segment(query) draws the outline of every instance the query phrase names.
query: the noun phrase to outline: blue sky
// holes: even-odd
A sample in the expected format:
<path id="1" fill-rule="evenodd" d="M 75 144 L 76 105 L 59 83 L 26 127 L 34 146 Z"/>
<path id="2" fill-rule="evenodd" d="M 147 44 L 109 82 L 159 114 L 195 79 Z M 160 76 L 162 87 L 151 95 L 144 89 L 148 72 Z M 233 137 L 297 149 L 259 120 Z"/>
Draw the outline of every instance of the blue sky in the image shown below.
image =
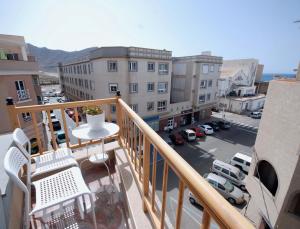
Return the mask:
<path id="1" fill-rule="evenodd" d="M 172 1 L 163 0 L 159 1 L 125 0 L 116 1 L 112 0 L 25 0 L 0 0 L 0 33 L 21 35 L 25 36 L 26 41 L 38 46 L 70 51 L 77 50 L 93 46 L 112 46 L 117 45 L 145 47 L 172 50 L 173 56 L 192 55 L 199 54 L 203 51 L 210 50 L 213 55 L 223 56 L 224 59 L 257 58 L 265 67 L 264 73 L 289 73 L 297 66 L 300 59 L 300 25 L 292 22 L 300 19 L 300 0 L 198 0 Z"/>

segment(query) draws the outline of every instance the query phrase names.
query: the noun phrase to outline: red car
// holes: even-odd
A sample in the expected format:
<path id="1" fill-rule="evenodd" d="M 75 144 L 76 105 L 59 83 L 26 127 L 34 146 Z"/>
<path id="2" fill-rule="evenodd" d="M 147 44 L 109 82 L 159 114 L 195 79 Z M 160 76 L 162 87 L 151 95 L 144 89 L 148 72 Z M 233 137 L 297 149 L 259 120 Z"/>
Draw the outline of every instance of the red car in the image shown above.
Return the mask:
<path id="1" fill-rule="evenodd" d="M 178 133 L 173 134 L 169 135 L 169 137 L 174 144 L 177 145 L 182 145 L 184 144 L 184 140 L 182 136 Z"/>
<path id="2" fill-rule="evenodd" d="M 205 134 L 200 128 L 196 127 L 189 128 L 192 130 L 196 133 L 196 137 L 205 137 L 206 135 Z"/>

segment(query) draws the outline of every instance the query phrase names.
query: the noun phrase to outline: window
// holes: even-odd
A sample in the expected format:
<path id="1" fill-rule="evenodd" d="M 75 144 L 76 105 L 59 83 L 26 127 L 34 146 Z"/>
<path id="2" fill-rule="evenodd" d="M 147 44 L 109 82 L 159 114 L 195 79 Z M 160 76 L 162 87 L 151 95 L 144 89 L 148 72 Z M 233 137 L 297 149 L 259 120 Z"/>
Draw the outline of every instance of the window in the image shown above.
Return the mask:
<path id="1" fill-rule="evenodd" d="M 212 63 L 210 66 L 210 72 L 214 72 L 214 65 Z"/>
<path id="2" fill-rule="evenodd" d="M 159 69 L 158 67 L 159 74 L 168 74 L 169 70 L 169 64 L 167 63 L 159 63 Z"/>
<path id="3" fill-rule="evenodd" d="M 138 65 L 137 61 L 129 61 L 129 71 L 132 72 L 137 72 L 138 66 Z"/>
<path id="4" fill-rule="evenodd" d="M 202 73 L 207 74 L 209 69 L 209 65 L 207 64 L 203 64 L 202 67 Z"/>
<path id="5" fill-rule="evenodd" d="M 131 109 L 137 113 L 138 111 L 138 104 L 134 104 L 130 105 Z"/>
<path id="6" fill-rule="evenodd" d="M 235 157 L 232 159 L 235 161 L 243 164 L 244 161 L 242 159 Z M 250 165 L 250 164 L 249 163 L 249 165 Z"/>
<path id="7" fill-rule="evenodd" d="M 207 80 L 201 80 L 200 83 L 200 88 L 206 88 Z"/>
<path id="8" fill-rule="evenodd" d="M 129 86 L 129 93 L 138 93 L 138 84 L 136 83 L 130 83 Z"/>
<path id="9" fill-rule="evenodd" d="M 109 86 L 109 93 L 116 93 L 118 89 L 118 84 L 114 83 L 110 83 Z"/>
<path id="10" fill-rule="evenodd" d="M 86 74 L 87 74 L 86 64 L 84 64 L 83 67 L 83 73 Z"/>
<path id="11" fill-rule="evenodd" d="M 218 72 L 221 72 L 221 69 L 222 65 L 218 65 Z"/>
<path id="12" fill-rule="evenodd" d="M 229 175 L 229 170 L 222 168 L 222 172 L 227 175 Z"/>
<path id="13" fill-rule="evenodd" d="M 158 82 L 158 93 L 167 93 L 168 89 L 168 82 Z"/>
<path id="14" fill-rule="evenodd" d="M 91 74 L 91 68 L 89 63 L 88 66 L 88 74 Z"/>
<path id="15" fill-rule="evenodd" d="M 75 78 L 75 85 L 77 86 L 78 85 L 77 78 Z"/>
<path id="16" fill-rule="evenodd" d="M 75 65 L 74 67 L 73 65 L 73 70 L 74 74 L 77 74 L 76 69 Z"/>
<path id="17" fill-rule="evenodd" d="M 208 87 L 212 87 L 212 85 L 213 81 L 211 80 L 209 80 L 208 83 Z"/>
<path id="18" fill-rule="evenodd" d="M 230 176 L 234 178 L 234 179 L 238 179 L 238 178 L 234 173 L 230 172 Z"/>
<path id="19" fill-rule="evenodd" d="M 30 121 L 31 120 L 31 116 L 29 112 L 25 113 L 22 113 L 22 117 L 25 122 Z"/>
<path id="20" fill-rule="evenodd" d="M 221 167 L 217 165 L 214 165 L 214 168 L 220 171 L 221 171 Z"/>
<path id="21" fill-rule="evenodd" d="M 154 110 L 154 102 L 147 102 L 147 111 L 151 111 Z"/>
<path id="22" fill-rule="evenodd" d="M 85 88 L 88 89 L 89 88 L 89 84 L 88 80 L 85 80 Z"/>
<path id="23" fill-rule="evenodd" d="M 212 94 L 208 93 L 206 99 L 208 101 L 210 101 L 211 97 L 211 95 Z"/>
<path id="24" fill-rule="evenodd" d="M 154 86 L 155 88 L 154 83 L 155 82 L 148 82 L 147 85 L 147 90 L 148 92 L 152 92 L 155 90 Z"/>
<path id="25" fill-rule="evenodd" d="M 167 100 L 162 100 L 164 101 L 158 101 L 157 104 L 157 110 L 158 112 L 165 111 L 167 108 Z"/>
<path id="26" fill-rule="evenodd" d="M 108 72 L 117 72 L 118 70 L 117 61 L 110 61 L 106 62 L 108 63 Z"/>
<path id="27" fill-rule="evenodd" d="M 218 183 L 218 188 L 224 191 L 225 191 L 225 187 L 222 185 Z"/>
<path id="28" fill-rule="evenodd" d="M 110 109 L 111 113 L 115 113 L 116 111 L 116 105 L 112 104 L 110 107 Z"/>
<path id="29" fill-rule="evenodd" d="M 262 160 L 257 163 L 255 171 L 254 176 L 258 178 L 262 183 L 270 192 L 273 196 L 275 196 L 278 186 L 278 180 L 277 175 L 272 165 L 268 162 L 264 160 Z"/>
<path id="30" fill-rule="evenodd" d="M 153 62 L 148 62 L 147 66 L 149 66 L 147 68 L 148 72 L 154 72 L 155 70 L 155 63 Z"/>
<path id="31" fill-rule="evenodd" d="M 246 166 L 250 166 L 250 162 L 246 162 Z"/>
<path id="32" fill-rule="evenodd" d="M 205 94 L 201 95 L 199 95 L 199 103 L 205 103 Z"/>

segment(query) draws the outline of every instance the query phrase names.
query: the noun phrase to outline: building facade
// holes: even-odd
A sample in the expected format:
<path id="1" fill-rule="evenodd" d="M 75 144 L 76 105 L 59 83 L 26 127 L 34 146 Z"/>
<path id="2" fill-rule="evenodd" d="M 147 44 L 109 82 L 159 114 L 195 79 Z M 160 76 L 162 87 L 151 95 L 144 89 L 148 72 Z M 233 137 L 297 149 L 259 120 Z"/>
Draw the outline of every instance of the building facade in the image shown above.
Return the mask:
<path id="1" fill-rule="evenodd" d="M 210 52 L 205 52 L 200 55 L 173 58 L 172 82 L 171 93 L 171 106 L 170 113 L 165 118 L 164 125 L 160 129 L 171 128 L 192 123 L 194 121 L 198 121 L 206 118 L 210 116 L 212 107 L 216 106 L 217 100 L 217 86 L 220 75 L 220 71 L 222 63 L 222 57 L 212 56 Z"/>
<path id="2" fill-rule="evenodd" d="M 272 80 L 270 83 L 266 101 L 256 140 L 250 169 L 246 184 L 247 189 L 251 197 L 247 211 L 246 216 L 256 223 L 258 228 L 288 228 L 292 229 L 300 228 L 300 162 L 299 158 L 300 150 L 300 121 L 299 116 L 300 108 L 299 104 L 300 92 L 300 77 L 297 79 L 290 79 Z"/>
<path id="3" fill-rule="evenodd" d="M 26 44 L 23 36 L 4 35 L 0 35 L 0 100 L 1 117 L 0 134 L 1 134 L 13 131 L 10 121 L 5 101 L 7 97 L 13 97 L 16 106 L 35 105 L 41 103 L 42 99 L 38 73 L 38 64 L 33 57 L 28 55 L 26 51 Z M 36 138 L 32 120 L 31 118 L 31 114 L 27 113 L 23 113 L 19 118 L 21 127 L 23 128 L 33 144 L 36 145 Z M 45 130 L 40 113 L 37 116 L 39 135 L 44 136 Z M 48 141 L 44 138 L 42 138 L 42 144 L 46 145 Z"/>
<path id="4" fill-rule="evenodd" d="M 170 98 L 172 59 L 172 54 L 170 51 L 132 47 L 102 47 L 91 52 L 90 55 L 76 62 L 59 65 L 59 71 L 62 90 L 67 98 L 73 100 L 80 100 L 106 98 L 115 96 L 117 91 L 121 92 L 122 97 L 131 107 L 138 114 L 155 130 L 159 130 L 160 117 L 169 112 Z M 107 113 L 109 111 L 114 119 L 115 107 L 111 106 L 110 108 L 105 108 Z"/>

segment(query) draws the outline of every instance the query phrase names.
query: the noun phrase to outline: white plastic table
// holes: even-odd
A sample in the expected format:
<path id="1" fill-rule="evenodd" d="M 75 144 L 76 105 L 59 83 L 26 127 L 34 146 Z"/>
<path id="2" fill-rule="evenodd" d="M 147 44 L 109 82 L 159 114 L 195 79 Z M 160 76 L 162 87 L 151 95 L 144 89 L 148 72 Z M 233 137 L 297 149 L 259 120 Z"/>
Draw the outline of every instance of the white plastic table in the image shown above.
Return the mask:
<path id="1" fill-rule="evenodd" d="M 104 139 L 114 135 L 118 133 L 119 131 L 119 127 L 117 124 L 113 123 L 105 122 L 103 128 L 96 130 L 91 130 L 88 125 L 89 124 L 84 124 L 80 125 L 72 130 L 72 135 L 77 138 L 83 140 L 101 140 L 102 150 L 102 152 L 100 153 L 93 154 L 89 156 L 88 153 L 88 141 L 86 145 L 87 150 L 88 160 L 92 163 L 97 164 L 101 164 L 103 163 L 106 167 L 108 171 L 110 178 L 111 178 L 109 169 L 106 163 L 105 163 L 109 158 L 108 154 L 104 151 Z"/>

